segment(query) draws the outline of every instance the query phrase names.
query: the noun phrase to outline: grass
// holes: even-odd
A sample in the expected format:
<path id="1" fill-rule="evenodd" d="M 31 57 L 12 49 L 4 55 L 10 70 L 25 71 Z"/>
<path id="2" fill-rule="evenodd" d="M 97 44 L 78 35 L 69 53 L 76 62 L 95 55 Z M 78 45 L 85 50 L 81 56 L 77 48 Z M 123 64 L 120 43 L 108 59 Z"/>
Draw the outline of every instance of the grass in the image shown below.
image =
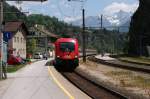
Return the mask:
<path id="1" fill-rule="evenodd" d="M 31 60 L 30 59 L 26 59 L 26 62 L 24 64 L 20 64 L 16 65 L 7 66 L 7 72 L 10 73 L 16 72 L 18 70 L 22 68 L 28 64 L 36 62 L 37 61 L 31 62 Z"/>
<path id="2" fill-rule="evenodd" d="M 137 63 L 146 64 L 150 65 L 150 58 L 142 57 L 119 57 L 120 60 L 129 62 L 133 62 Z"/>
<path id="3" fill-rule="evenodd" d="M 137 86 L 145 88 L 150 88 L 150 79 L 146 79 L 146 78 L 139 76 L 135 76 L 133 79 L 133 84 L 134 82 Z"/>
<path id="4" fill-rule="evenodd" d="M 27 64 L 19 64 L 21 65 L 16 65 L 8 66 L 7 68 L 7 72 L 10 73 L 16 72 L 18 70 L 25 66 Z"/>
<path id="5" fill-rule="evenodd" d="M 111 72 L 107 72 L 106 75 L 118 76 L 122 76 L 127 75 L 128 76 L 132 75 L 132 72 L 126 71 L 109 71 Z"/>
<path id="6" fill-rule="evenodd" d="M 135 75 L 135 74 L 129 71 L 126 71 L 122 70 L 120 71 L 111 71 L 106 73 L 107 76 L 110 76 L 115 80 L 119 82 L 121 86 L 126 87 L 138 87 L 144 89 L 148 89 L 146 88 L 150 89 L 150 77 L 144 77 L 139 75 Z"/>
<path id="7" fill-rule="evenodd" d="M 81 58 L 79 61 L 80 65 L 84 65 L 89 67 L 94 68 L 98 66 L 98 64 L 94 62 L 87 60 L 86 60 L 85 64 Z"/>
<path id="8" fill-rule="evenodd" d="M 7 66 L 7 72 L 10 73 L 16 72 L 18 70 L 22 68 L 28 64 L 34 63 L 38 61 L 37 60 L 32 62 L 31 61 L 30 59 L 26 59 L 26 63 L 24 64 L 15 65 Z"/>

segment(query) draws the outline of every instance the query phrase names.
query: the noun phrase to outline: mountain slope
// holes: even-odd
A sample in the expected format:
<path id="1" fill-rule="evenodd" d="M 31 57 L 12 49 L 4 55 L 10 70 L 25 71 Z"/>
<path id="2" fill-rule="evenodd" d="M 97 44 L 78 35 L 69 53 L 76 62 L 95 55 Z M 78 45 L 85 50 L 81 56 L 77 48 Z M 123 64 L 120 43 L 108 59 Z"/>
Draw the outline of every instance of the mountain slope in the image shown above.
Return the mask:
<path id="1" fill-rule="evenodd" d="M 7 3 L 5 3 L 4 6 L 4 20 L 5 22 L 12 21 L 23 21 L 26 25 L 29 28 L 35 25 L 36 24 L 44 25 L 49 32 L 51 32 L 55 34 L 59 35 L 63 37 L 74 36 L 73 32 L 74 34 L 74 32 L 78 32 L 81 30 L 77 27 L 75 27 L 68 24 L 62 21 L 58 20 L 58 18 L 54 17 L 52 17 L 40 14 L 32 14 L 28 16 L 27 16 L 23 13 L 18 10 L 15 6 L 11 6 Z"/>
<path id="2" fill-rule="evenodd" d="M 110 28 L 116 26 L 122 26 L 120 27 L 124 26 L 129 27 L 130 19 L 132 18 L 130 18 L 132 14 L 133 13 L 129 13 L 121 10 L 119 12 L 115 13 L 111 16 L 107 16 L 103 15 L 103 20 L 102 24 L 103 22 L 103 27 Z M 85 18 L 85 26 L 88 27 L 100 27 L 101 23 L 101 21 L 100 17 L 96 16 L 89 16 Z M 82 19 L 78 19 L 78 20 L 72 22 L 71 21 L 72 25 L 78 26 L 82 26 Z M 125 30 L 128 31 L 128 29 Z"/>

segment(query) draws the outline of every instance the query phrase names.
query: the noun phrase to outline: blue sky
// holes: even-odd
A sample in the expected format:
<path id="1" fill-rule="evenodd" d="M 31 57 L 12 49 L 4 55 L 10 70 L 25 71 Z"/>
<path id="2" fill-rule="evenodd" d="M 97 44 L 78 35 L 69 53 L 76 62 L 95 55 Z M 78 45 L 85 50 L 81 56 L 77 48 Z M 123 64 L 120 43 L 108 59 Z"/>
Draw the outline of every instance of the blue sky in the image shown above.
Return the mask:
<path id="1" fill-rule="evenodd" d="M 47 15 L 52 16 L 54 16 L 60 19 L 61 20 L 70 21 L 75 20 L 81 17 L 81 8 L 82 3 L 80 2 L 77 1 L 79 0 L 69 2 L 66 0 L 49 0 L 47 1 L 42 3 L 38 2 L 24 2 L 19 5 L 13 2 L 9 2 L 9 4 L 17 6 L 22 8 L 22 11 L 27 11 L 31 12 L 29 14 L 35 13 Z M 102 14 L 112 15 L 114 13 L 120 10 L 122 10 L 128 12 L 133 12 L 137 9 L 138 5 L 138 0 L 86 0 L 84 3 L 85 12 L 86 16 L 96 16 Z"/>

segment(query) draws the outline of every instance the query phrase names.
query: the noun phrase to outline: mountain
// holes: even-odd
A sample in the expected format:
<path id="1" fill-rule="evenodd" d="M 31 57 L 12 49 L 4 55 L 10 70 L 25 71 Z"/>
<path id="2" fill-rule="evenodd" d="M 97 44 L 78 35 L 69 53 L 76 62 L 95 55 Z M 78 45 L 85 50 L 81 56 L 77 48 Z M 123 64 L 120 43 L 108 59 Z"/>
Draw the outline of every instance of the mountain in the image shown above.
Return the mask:
<path id="1" fill-rule="evenodd" d="M 10 12 L 8 13 L 4 13 L 4 20 L 5 22 L 12 21 L 26 21 L 27 17 L 25 14 L 20 11 L 14 6 L 12 6 L 5 2 L 4 5 L 4 12 Z M 11 14 L 11 12 L 12 12 L 12 13 Z"/>
<path id="2" fill-rule="evenodd" d="M 120 11 L 115 13 L 111 16 L 108 16 L 107 18 L 112 25 L 114 24 L 115 25 L 120 26 L 124 24 L 131 19 L 132 13 L 130 12 L 126 12 L 122 10 L 120 10 Z M 110 19 L 111 19 L 111 20 L 110 21 Z M 115 24 L 115 22 L 116 22 L 116 23 Z"/>
<path id="3" fill-rule="evenodd" d="M 120 25 L 119 31 L 122 32 L 129 32 L 130 23 L 131 19 L 130 19 L 125 22 L 125 23 Z"/>
<path id="4" fill-rule="evenodd" d="M 96 16 L 87 16 L 85 19 L 85 26 L 88 27 L 100 27 L 100 23 L 101 23 L 100 17 Z M 77 19 L 79 20 L 76 20 L 70 23 L 73 25 L 76 26 L 82 26 L 82 19 Z M 110 21 L 105 18 L 103 18 L 103 26 L 108 26 L 112 23 L 108 22 Z"/>
<path id="5" fill-rule="evenodd" d="M 36 24 L 43 25 L 46 29 L 47 30 L 52 33 L 56 34 L 62 37 L 70 37 L 78 35 L 74 33 L 80 33 L 80 28 L 72 26 L 71 25 L 59 20 L 58 18 L 44 15 L 40 14 L 31 14 L 27 16 L 27 15 L 24 14 L 26 13 L 21 12 L 19 9 L 14 6 L 9 5 L 7 2 L 5 2 L 4 7 L 4 12 L 10 12 L 8 13 L 4 13 L 4 20 L 5 22 L 14 21 L 23 21 L 26 25 L 28 29 L 31 27 L 32 27 Z"/>
<path id="6" fill-rule="evenodd" d="M 117 12 L 110 16 L 103 15 L 103 27 L 106 27 L 108 29 L 112 29 L 117 26 L 121 26 L 122 28 L 124 27 L 128 28 L 129 27 L 132 14 L 131 12 L 127 12 L 120 10 L 121 11 Z M 100 17 L 96 16 L 87 16 L 85 19 L 85 26 L 88 27 L 100 27 L 101 20 Z M 82 19 L 77 19 L 79 20 L 72 21 L 71 24 L 75 26 L 82 26 Z M 130 29 L 120 29 L 120 31 L 125 32 L 126 32 Z"/>

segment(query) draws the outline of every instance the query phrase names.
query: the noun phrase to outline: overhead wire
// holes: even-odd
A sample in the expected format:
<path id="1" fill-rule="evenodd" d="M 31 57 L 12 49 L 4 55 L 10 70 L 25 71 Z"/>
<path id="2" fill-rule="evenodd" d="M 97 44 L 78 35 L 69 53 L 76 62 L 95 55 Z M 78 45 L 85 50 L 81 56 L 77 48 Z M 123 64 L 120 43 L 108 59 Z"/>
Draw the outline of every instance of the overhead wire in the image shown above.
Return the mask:
<path id="1" fill-rule="evenodd" d="M 56 5 L 61 15 L 65 17 L 69 17 L 71 16 L 67 15 L 61 10 L 60 5 L 58 0 L 56 0 Z"/>
<path id="2" fill-rule="evenodd" d="M 61 8 L 58 0 L 56 0 L 56 4 L 59 11 L 62 16 L 68 18 L 72 18 L 77 16 L 76 11 L 77 8 L 75 4 L 71 5 L 73 4 L 68 2 L 68 1 L 64 3 L 69 5 L 71 6 L 69 7 L 73 9 L 70 9 L 73 11 L 69 11 L 70 13 L 69 15 L 65 13 L 64 14 L 64 10 L 63 12 Z M 68 3 L 69 3 L 70 4 L 68 4 Z M 71 13 L 71 12 L 72 12 L 73 13 Z"/>

